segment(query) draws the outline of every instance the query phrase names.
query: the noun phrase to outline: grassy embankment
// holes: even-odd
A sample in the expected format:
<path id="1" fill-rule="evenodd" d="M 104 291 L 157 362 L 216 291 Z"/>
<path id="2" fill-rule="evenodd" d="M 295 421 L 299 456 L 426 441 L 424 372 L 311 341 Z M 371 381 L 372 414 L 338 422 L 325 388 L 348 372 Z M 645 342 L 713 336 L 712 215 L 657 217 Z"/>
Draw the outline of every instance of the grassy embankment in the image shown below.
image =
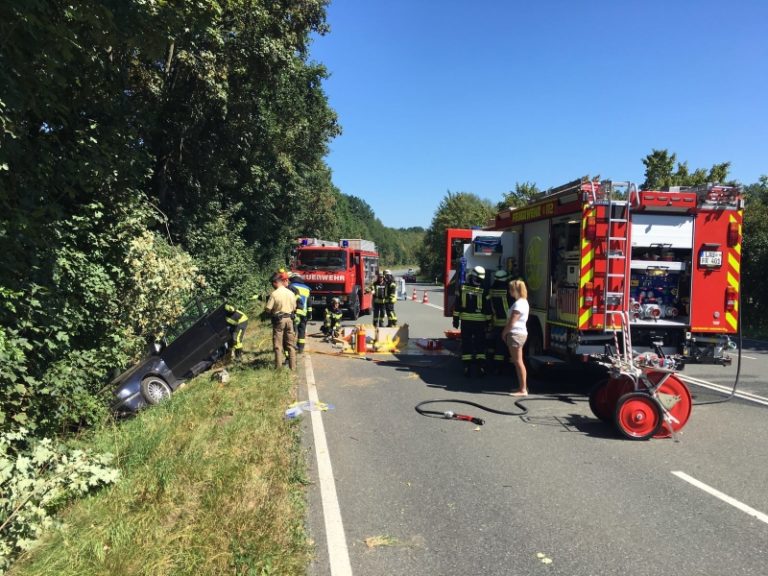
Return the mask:
<path id="1" fill-rule="evenodd" d="M 212 378 L 212 372 L 204 373 L 176 393 L 169 402 L 145 411 L 129 421 L 109 425 L 80 439 L 81 445 L 96 451 L 114 453 L 122 475 L 117 485 L 71 505 L 58 518 L 66 528 L 52 531 L 40 546 L 19 561 L 10 573 L 16 576 L 38 575 L 77 576 L 104 575 L 287 575 L 304 573 L 311 551 L 304 528 L 305 504 L 305 467 L 297 422 L 283 420 L 284 409 L 295 400 L 295 378 L 285 370 L 277 372 L 269 368 L 272 360 L 270 327 L 253 320 L 246 336 L 243 367 L 228 367 L 232 379 L 226 385 Z"/>

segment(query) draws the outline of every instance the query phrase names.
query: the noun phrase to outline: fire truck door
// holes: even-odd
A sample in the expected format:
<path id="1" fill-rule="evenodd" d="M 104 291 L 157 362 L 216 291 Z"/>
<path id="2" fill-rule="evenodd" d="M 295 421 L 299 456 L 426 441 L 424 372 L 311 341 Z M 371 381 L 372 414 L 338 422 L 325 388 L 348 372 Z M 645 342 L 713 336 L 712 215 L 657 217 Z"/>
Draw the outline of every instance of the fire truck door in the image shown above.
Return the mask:
<path id="1" fill-rule="evenodd" d="M 543 310 L 546 309 L 549 293 L 549 252 L 550 220 L 543 220 L 524 225 L 523 260 L 521 269 L 528 288 L 528 300 L 532 308 Z"/>
<path id="2" fill-rule="evenodd" d="M 736 297 L 739 289 L 740 267 L 740 252 L 736 246 L 729 245 L 729 225 L 734 216 L 732 211 L 715 210 L 699 212 L 696 217 L 692 261 L 692 278 L 690 308 L 690 323 L 692 332 L 711 332 L 734 333 L 737 329 Z"/>

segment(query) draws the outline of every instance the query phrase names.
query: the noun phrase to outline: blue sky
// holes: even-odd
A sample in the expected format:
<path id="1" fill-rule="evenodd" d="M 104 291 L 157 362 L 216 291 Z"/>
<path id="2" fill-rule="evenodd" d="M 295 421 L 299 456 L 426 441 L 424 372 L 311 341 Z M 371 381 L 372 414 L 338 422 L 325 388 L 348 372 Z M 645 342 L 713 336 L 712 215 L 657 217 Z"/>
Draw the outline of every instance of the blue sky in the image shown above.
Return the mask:
<path id="1" fill-rule="evenodd" d="M 533 182 L 543 190 L 585 175 L 643 183 L 643 158 L 654 149 L 667 149 L 693 169 L 731 161 L 731 177 L 749 185 L 768 172 L 768 1 L 762 0 L 569 0 L 332 0 L 327 13 L 331 33 L 313 40 L 310 58 L 326 66 L 332 76 L 323 84 L 331 106 L 338 113 L 343 133 L 331 143 L 328 159 L 336 186 L 344 193 L 364 199 L 386 227 L 428 226 L 446 192 L 472 192 L 495 203 L 518 182 Z"/>

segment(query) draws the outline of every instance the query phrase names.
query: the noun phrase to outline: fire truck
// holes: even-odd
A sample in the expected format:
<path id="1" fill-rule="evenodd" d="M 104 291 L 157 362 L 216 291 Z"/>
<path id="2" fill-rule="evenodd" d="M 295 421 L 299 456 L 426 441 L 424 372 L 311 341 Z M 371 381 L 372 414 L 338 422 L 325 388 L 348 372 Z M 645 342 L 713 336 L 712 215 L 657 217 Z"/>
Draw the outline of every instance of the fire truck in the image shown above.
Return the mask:
<path id="1" fill-rule="evenodd" d="M 524 354 L 535 364 L 587 360 L 621 346 L 623 331 L 629 329 L 634 352 L 662 352 L 666 355 L 677 355 L 683 363 L 730 364 L 727 350 L 736 346 L 730 338 L 739 332 L 740 268 L 744 200 L 741 188 L 717 185 L 659 190 L 639 190 L 631 183 L 580 179 L 547 191 L 524 206 L 505 209 L 483 230 L 455 229 L 446 230 L 445 314 L 450 316 L 457 290 L 473 266 L 482 265 L 487 269 L 486 282 L 501 268 L 526 281 L 531 309 L 528 324 L 529 337 Z"/>
<path id="2" fill-rule="evenodd" d="M 373 283 L 378 267 L 379 258 L 374 241 L 359 239 L 342 239 L 338 241 L 328 241 L 315 238 L 299 238 L 297 246 L 292 253 L 291 270 L 301 275 L 311 290 L 310 302 L 315 317 L 322 317 L 323 311 L 334 296 L 341 300 L 341 310 L 352 319 L 357 319 L 361 313 L 368 313 L 372 307 L 372 294 L 365 294 L 365 288 Z"/>

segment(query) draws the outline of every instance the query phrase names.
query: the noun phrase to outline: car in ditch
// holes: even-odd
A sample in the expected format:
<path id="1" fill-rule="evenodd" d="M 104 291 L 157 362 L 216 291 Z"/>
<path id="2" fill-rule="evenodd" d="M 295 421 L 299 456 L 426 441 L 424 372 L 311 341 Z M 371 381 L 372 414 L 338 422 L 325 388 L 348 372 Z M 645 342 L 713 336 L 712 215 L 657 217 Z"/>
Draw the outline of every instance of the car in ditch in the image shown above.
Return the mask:
<path id="1" fill-rule="evenodd" d="M 223 304 L 213 309 L 197 299 L 188 305 L 180 318 L 171 328 L 167 329 L 161 342 L 153 343 L 147 355 L 134 365 L 111 381 L 109 388 L 113 390 L 111 405 L 112 412 L 118 416 L 131 415 L 148 406 L 155 405 L 166 399 L 187 380 L 205 371 L 226 354 L 231 335 Z"/>

